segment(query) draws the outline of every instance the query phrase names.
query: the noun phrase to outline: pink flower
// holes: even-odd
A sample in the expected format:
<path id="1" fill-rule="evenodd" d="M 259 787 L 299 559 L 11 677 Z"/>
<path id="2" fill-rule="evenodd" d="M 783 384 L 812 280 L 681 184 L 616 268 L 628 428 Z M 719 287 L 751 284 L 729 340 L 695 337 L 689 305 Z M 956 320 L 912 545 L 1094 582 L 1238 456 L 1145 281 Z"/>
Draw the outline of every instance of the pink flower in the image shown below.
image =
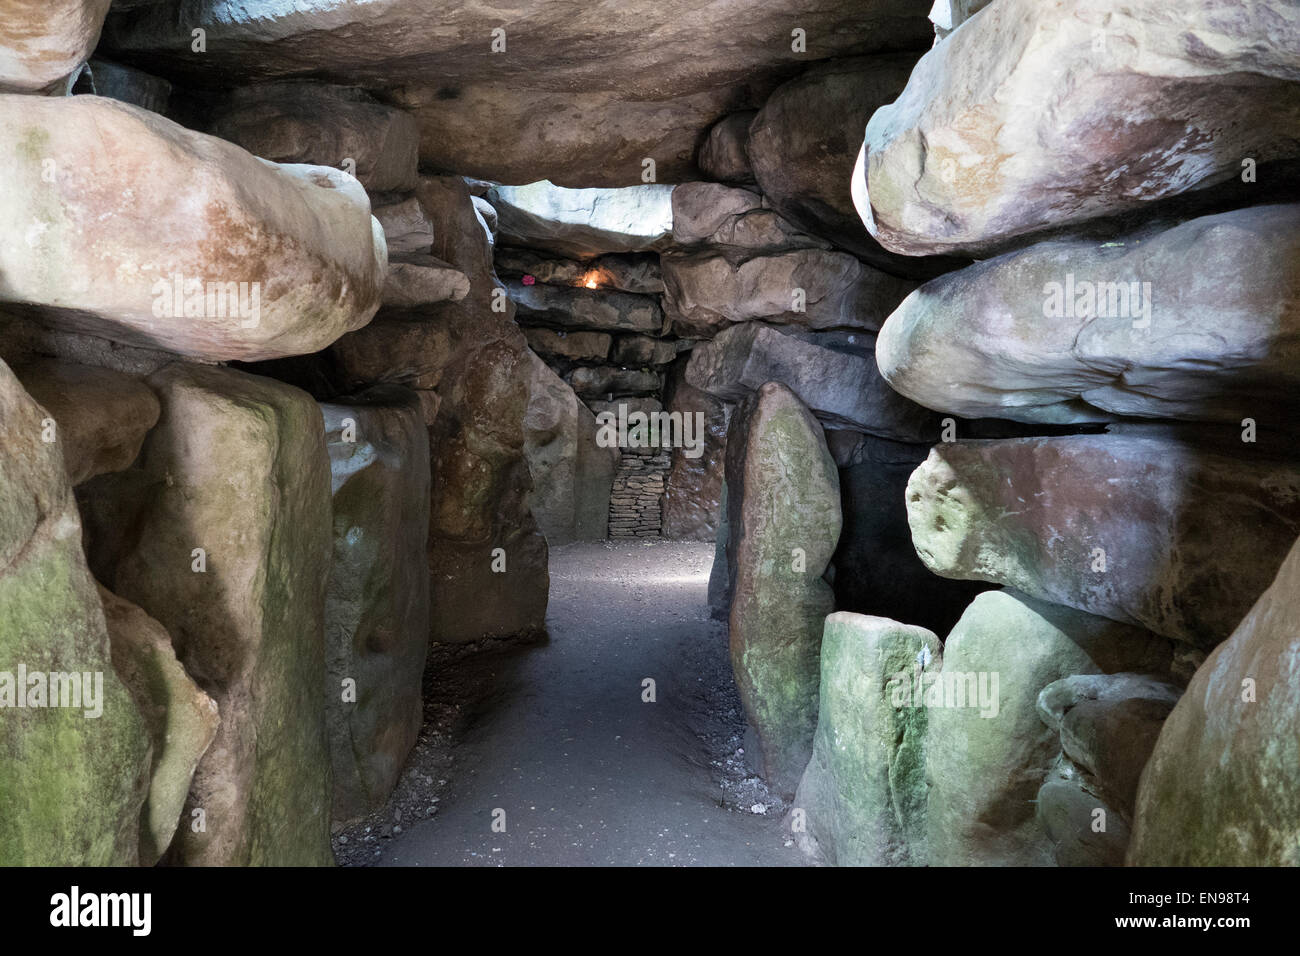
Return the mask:
<path id="1" fill-rule="evenodd" d="M 530 286 L 535 284 L 536 280 L 534 276 L 530 275 L 524 275 L 522 281 L 524 285 Z"/>

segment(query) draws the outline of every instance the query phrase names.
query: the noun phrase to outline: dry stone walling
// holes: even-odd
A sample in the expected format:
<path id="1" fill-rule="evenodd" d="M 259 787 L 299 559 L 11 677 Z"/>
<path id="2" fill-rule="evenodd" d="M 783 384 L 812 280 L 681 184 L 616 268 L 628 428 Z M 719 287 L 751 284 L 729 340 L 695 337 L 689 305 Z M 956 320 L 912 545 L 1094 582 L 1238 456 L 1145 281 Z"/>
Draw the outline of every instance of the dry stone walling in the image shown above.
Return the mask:
<path id="1" fill-rule="evenodd" d="M 548 547 L 618 535 L 715 541 L 709 600 L 727 627 L 751 761 L 786 810 L 792 845 L 834 865 L 1297 864 L 1300 770 L 1295 631 L 1300 459 L 1295 449 L 1300 36 L 1286 0 L 939 2 L 930 15 L 902 0 L 816 0 L 792 42 L 788 11 L 752 0 L 682 9 L 633 0 L 615 17 L 563 0 L 523 10 L 494 53 L 495 20 L 477 6 L 394 0 L 307 4 L 10 2 L 0 31 L 0 538 L 0 864 L 330 864 L 330 831 L 383 806 L 418 739 L 428 644 L 530 634 L 545 627 Z"/>
<path id="2" fill-rule="evenodd" d="M 539 181 L 524 187 L 497 186 L 485 194 L 499 216 L 496 261 L 536 359 L 538 377 L 553 380 L 551 404 L 563 401 L 572 436 L 548 452 L 530 449 L 530 467 L 534 476 L 533 508 L 550 543 L 618 537 L 660 537 L 666 520 L 662 501 L 672 457 L 669 435 L 637 425 L 637 416 L 658 416 L 665 411 L 665 381 L 680 349 L 692 343 L 666 336 L 661 295 L 663 287 L 658 251 L 671 241 L 673 187 L 652 185 L 610 189 L 565 189 Z M 559 474 L 570 474 L 563 487 L 550 487 L 558 457 L 564 458 Z M 687 527 L 675 537 L 695 537 Z M 539 409 L 538 416 L 556 417 Z"/>

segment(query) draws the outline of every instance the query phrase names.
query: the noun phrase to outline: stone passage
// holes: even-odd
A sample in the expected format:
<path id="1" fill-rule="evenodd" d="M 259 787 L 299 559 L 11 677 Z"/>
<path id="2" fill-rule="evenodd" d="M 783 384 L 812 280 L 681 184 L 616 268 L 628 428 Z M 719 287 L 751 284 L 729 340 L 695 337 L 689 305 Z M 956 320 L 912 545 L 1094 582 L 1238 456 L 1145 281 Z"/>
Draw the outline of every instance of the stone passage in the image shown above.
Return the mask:
<path id="1" fill-rule="evenodd" d="M 907 866 L 1300 865 L 1300 0 L 615 0 L 592 18 L 581 0 L 497 4 L 459 0 L 0 0 L 0 865 L 209 866 L 791 863 Z"/>
<path id="2" fill-rule="evenodd" d="M 625 449 L 616 474 L 610 500 L 609 537 L 660 537 L 662 524 L 662 500 L 665 484 L 665 477 L 671 465 L 671 454 L 664 449 Z"/>

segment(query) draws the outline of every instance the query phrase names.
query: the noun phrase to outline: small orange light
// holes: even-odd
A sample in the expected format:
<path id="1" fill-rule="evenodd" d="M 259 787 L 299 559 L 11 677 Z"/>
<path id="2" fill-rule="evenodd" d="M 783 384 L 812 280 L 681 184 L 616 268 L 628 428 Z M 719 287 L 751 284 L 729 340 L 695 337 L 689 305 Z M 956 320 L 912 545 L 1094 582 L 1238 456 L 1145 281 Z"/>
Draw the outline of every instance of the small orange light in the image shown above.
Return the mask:
<path id="1" fill-rule="evenodd" d="M 585 283 L 585 287 L 589 289 L 593 289 L 597 288 L 597 284 L 594 278 L 588 278 Z"/>

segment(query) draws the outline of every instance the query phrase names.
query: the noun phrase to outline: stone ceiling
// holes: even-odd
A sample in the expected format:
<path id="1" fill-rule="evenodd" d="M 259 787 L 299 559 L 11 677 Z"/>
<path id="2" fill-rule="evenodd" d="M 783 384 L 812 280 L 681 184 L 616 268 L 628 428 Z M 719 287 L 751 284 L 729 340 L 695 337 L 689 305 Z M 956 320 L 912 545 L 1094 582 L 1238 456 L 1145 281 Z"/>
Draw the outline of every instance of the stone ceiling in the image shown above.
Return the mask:
<path id="1" fill-rule="evenodd" d="M 806 0 L 802 12 L 791 12 L 785 0 L 528 0 L 429 3 L 425 0 L 163 0 L 157 3 L 116 3 L 105 27 L 100 52 L 192 88 L 221 88 L 275 78 L 313 78 L 363 87 L 416 113 L 422 128 L 421 158 L 426 167 L 516 184 L 546 178 L 571 187 L 641 183 L 644 159 L 653 158 L 660 183 L 694 178 L 694 151 L 710 125 L 731 110 L 757 107 L 776 84 L 816 61 L 842 56 L 905 50 L 923 51 L 933 39 L 926 0 Z M 206 52 L 192 52 L 192 30 L 205 30 Z M 504 29 L 504 51 L 493 53 L 494 29 Z M 795 30 L 803 30 L 804 50 L 795 50 Z"/>

